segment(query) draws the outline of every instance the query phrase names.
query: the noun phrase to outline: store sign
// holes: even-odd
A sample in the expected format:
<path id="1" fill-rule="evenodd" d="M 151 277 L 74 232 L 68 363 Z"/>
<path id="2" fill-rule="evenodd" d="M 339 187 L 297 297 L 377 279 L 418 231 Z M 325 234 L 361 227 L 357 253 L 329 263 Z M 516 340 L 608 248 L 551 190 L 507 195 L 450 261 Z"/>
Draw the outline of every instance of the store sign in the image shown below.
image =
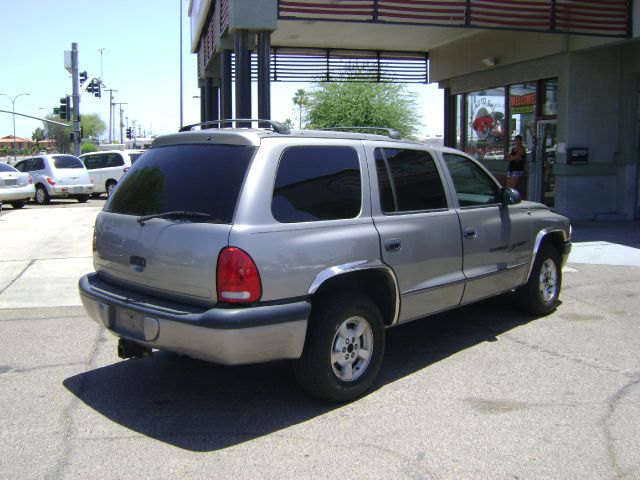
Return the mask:
<path id="1" fill-rule="evenodd" d="M 536 99 L 536 93 L 530 93 L 523 95 L 511 95 L 510 100 L 511 114 L 523 114 L 534 113 L 535 109 Z"/>

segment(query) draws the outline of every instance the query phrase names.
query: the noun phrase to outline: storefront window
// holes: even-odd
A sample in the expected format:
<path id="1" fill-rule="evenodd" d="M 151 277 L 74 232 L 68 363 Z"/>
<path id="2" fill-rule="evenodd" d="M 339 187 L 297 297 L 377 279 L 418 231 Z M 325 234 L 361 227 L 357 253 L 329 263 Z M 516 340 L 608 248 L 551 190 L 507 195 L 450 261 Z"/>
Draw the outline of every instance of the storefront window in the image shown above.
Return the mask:
<path id="1" fill-rule="evenodd" d="M 481 161 L 487 162 L 502 161 L 504 157 L 504 147 L 503 138 L 505 114 L 504 107 L 505 89 L 501 87 L 470 93 L 466 95 L 466 134 L 465 151 Z"/>
<path id="2" fill-rule="evenodd" d="M 557 93 L 558 83 L 557 79 L 550 79 L 542 82 L 542 110 L 541 112 L 543 116 L 557 116 Z"/>
<path id="3" fill-rule="evenodd" d="M 523 139 L 523 144 L 528 153 L 531 152 L 534 143 L 536 119 L 536 92 L 537 90 L 535 81 L 522 84 L 510 86 L 509 91 L 510 118 L 509 129 L 509 148 L 513 147 L 513 140 L 516 135 L 521 135 Z"/>

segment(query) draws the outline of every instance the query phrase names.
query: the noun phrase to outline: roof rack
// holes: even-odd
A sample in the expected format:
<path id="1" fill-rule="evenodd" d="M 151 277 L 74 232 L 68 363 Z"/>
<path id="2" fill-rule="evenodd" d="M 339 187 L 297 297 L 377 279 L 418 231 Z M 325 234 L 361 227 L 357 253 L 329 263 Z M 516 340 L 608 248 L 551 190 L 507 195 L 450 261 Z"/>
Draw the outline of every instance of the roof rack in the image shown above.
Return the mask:
<path id="1" fill-rule="evenodd" d="M 179 129 L 179 132 L 191 131 L 193 127 L 200 126 L 216 125 L 220 129 L 222 124 L 229 124 L 247 122 L 257 122 L 267 124 L 269 124 L 274 132 L 285 135 L 290 133 L 290 130 L 287 126 L 280 122 L 264 119 L 224 119 L 220 120 L 212 120 L 184 126 Z"/>
<path id="2" fill-rule="evenodd" d="M 349 127 L 335 127 L 318 129 L 324 131 L 351 131 L 360 132 L 364 130 L 382 131 L 386 132 L 387 136 L 393 139 L 400 140 L 402 137 L 399 131 L 391 128 L 383 127 L 368 127 L 353 126 Z"/>

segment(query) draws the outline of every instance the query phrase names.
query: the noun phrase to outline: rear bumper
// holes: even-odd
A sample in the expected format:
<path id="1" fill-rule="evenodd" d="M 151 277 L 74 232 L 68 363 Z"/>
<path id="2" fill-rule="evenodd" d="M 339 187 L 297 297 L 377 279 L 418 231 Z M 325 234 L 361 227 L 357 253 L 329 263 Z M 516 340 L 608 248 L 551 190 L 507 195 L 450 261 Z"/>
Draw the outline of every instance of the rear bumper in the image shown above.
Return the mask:
<path id="1" fill-rule="evenodd" d="M 147 347 L 176 352 L 211 362 L 228 365 L 265 362 L 273 360 L 299 358 L 302 352 L 311 305 L 307 300 L 242 308 L 219 308 L 205 309 L 195 306 L 154 302 L 153 297 L 136 296 L 103 281 L 93 272 L 82 277 L 79 282 L 79 290 L 82 302 L 89 316 L 95 321 L 103 325 L 118 337 L 128 339 Z"/>
<path id="2" fill-rule="evenodd" d="M 94 189 L 93 184 L 87 184 L 83 185 L 72 185 L 58 186 L 58 185 L 50 187 L 50 192 L 49 192 L 51 196 L 62 196 L 83 195 L 87 195 L 93 193 Z"/>
<path id="3" fill-rule="evenodd" d="M 0 202 L 4 202 L 9 203 L 13 201 L 25 201 L 29 200 L 33 198 L 35 194 L 35 189 L 32 184 L 27 186 L 11 188 L 3 188 L 0 194 Z"/>

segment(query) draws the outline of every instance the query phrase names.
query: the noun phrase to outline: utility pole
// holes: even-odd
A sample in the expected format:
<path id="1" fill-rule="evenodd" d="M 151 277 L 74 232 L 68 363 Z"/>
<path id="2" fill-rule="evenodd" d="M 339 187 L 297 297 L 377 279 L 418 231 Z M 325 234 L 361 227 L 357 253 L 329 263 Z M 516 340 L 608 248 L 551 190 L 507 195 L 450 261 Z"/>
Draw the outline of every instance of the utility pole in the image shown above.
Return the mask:
<path id="1" fill-rule="evenodd" d="M 122 144 L 124 143 L 123 134 L 123 129 L 124 125 L 123 120 L 123 114 L 122 105 L 126 105 L 128 103 L 124 102 L 113 103 L 119 106 L 119 113 L 120 121 L 119 125 L 120 135 L 120 143 Z"/>
<path id="2" fill-rule="evenodd" d="M 113 92 L 117 92 L 117 90 L 111 89 L 107 89 L 107 92 L 108 90 L 110 94 L 109 107 L 110 105 L 109 122 L 109 143 L 113 143 L 113 105 L 114 107 L 113 98 Z"/>
<path id="3" fill-rule="evenodd" d="M 80 146 L 81 142 L 80 133 L 80 106 L 79 83 L 78 54 L 78 47 L 77 43 L 72 43 L 71 57 L 72 77 L 72 105 L 73 103 L 72 112 L 72 130 L 73 152 L 74 155 L 79 156 L 81 150 Z"/>

